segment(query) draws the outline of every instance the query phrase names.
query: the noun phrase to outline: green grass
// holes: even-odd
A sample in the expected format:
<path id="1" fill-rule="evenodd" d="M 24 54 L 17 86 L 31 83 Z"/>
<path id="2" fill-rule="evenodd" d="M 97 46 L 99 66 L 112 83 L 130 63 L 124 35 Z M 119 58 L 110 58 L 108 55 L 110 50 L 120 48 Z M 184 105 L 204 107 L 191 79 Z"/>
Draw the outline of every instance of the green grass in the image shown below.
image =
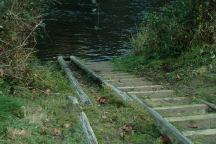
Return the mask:
<path id="1" fill-rule="evenodd" d="M 32 87 L 27 88 L 20 85 L 11 85 L 7 87 L 8 83 L 2 81 L 1 85 L 4 86 L 3 92 L 7 95 L 10 95 L 8 89 L 8 88 L 13 87 L 13 96 L 7 97 L 0 96 L 0 114 L 1 117 L 0 132 L 1 130 L 0 137 L 1 138 L 0 143 L 5 144 L 33 144 L 44 143 L 48 144 L 59 143 L 69 143 L 84 144 L 85 138 L 83 134 L 82 130 L 80 126 L 78 112 L 74 109 L 72 107 L 70 103 L 66 98 L 67 95 L 75 95 L 69 84 L 67 80 L 59 69 L 53 64 L 48 64 L 44 65 L 37 63 L 32 63 L 32 70 L 34 83 L 32 83 Z M 4 121 L 1 121 L 3 117 Z"/>
<path id="2" fill-rule="evenodd" d="M 1 94 L 0 99 L 0 134 L 4 133 L 5 132 L 7 127 L 9 124 L 8 120 L 12 120 L 14 118 L 20 117 L 22 116 L 21 109 L 22 104 L 21 103 L 19 100 L 13 97 L 3 96 Z"/>

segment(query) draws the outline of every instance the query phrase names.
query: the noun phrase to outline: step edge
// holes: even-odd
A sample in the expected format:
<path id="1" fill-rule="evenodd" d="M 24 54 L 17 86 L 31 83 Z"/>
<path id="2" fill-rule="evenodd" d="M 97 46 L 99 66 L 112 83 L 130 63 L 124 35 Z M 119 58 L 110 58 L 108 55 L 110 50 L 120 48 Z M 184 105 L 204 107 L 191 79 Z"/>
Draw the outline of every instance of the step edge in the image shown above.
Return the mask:
<path id="1" fill-rule="evenodd" d="M 199 115 L 187 116 L 171 117 L 165 117 L 167 118 L 164 118 L 170 122 L 179 122 L 184 121 L 195 120 L 199 120 L 210 119 L 215 118 L 216 120 L 216 114 L 215 113 L 213 114 L 203 114 Z"/>
<path id="2" fill-rule="evenodd" d="M 199 107 L 203 107 L 207 108 L 209 107 L 205 104 L 186 104 L 188 105 L 184 105 L 170 106 L 156 107 L 153 109 L 158 110 L 162 110 L 173 109 L 177 109 L 190 108 Z"/>

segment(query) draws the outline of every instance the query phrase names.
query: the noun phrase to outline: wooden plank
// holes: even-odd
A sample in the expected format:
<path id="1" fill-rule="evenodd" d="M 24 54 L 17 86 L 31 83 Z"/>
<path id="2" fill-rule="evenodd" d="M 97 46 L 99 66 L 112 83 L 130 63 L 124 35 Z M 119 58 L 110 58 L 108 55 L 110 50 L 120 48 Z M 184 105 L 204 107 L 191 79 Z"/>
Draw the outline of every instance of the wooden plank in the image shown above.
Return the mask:
<path id="1" fill-rule="evenodd" d="M 86 143 L 91 144 L 98 144 L 98 142 L 94 132 L 91 126 L 88 118 L 85 113 L 86 112 L 83 112 L 81 107 L 77 104 L 79 104 L 76 97 L 68 96 L 69 100 L 71 101 L 73 105 L 77 105 L 79 110 L 81 110 L 80 117 L 80 122 L 84 132 L 86 136 L 88 142 Z"/>
<path id="2" fill-rule="evenodd" d="M 190 104 L 188 105 L 180 105 L 159 107 L 155 107 L 154 110 L 155 110 L 165 117 L 183 116 L 195 115 L 208 113 L 207 112 L 208 106 L 205 104 Z"/>
<path id="3" fill-rule="evenodd" d="M 146 103 L 150 106 L 153 107 L 168 106 L 183 105 L 187 104 L 191 104 L 191 102 L 188 97 L 169 97 L 167 98 L 158 98 L 144 99 L 145 103 Z"/>
<path id="4" fill-rule="evenodd" d="M 98 142 L 92 128 L 88 119 L 85 113 L 83 112 L 81 112 L 80 120 L 82 125 L 82 127 L 85 133 L 88 140 L 88 143 L 91 144 L 98 144 Z"/>
<path id="5" fill-rule="evenodd" d="M 127 93 L 131 94 L 144 98 L 163 98 L 170 97 L 174 96 L 174 91 L 172 90 L 158 90 L 156 91 L 137 91 L 129 92 Z"/>
<path id="6" fill-rule="evenodd" d="M 206 114 L 198 115 L 175 117 L 168 117 L 165 119 L 172 123 L 185 130 L 201 129 L 205 129 L 216 128 L 216 114 L 214 113 L 207 114 L 209 113 Z M 195 129 L 194 127 L 195 125 Z"/>
<path id="7" fill-rule="evenodd" d="M 123 100 L 127 101 L 132 100 L 129 95 L 125 92 L 122 91 L 116 87 L 111 84 L 110 84 L 105 80 L 103 79 L 99 76 L 93 71 L 83 64 L 82 63 L 82 62 L 75 57 L 74 56 L 70 56 L 71 61 L 84 71 L 91 76 L 92 76 L 92 78 L 96 80 L 102 84 L 108 87 L 109 88 L 118 95 L 122 97 Z"/>
<path id="8" fill-rule="evenodd" d="M 125 91 L 125 92 L 140 91 L 155 91 L 163 89 L 163 86 L 159 85 L 150 85 L 148 86 L 132 86 L 118 87 L 120 89 Z"/>
<path id="9" fill-rule="evenodd" d="M 206 129 L 202 130 L 197 130 L 187 131 L 183 131 L 183 134 L 193 140 L 195 144 L 215 144 L 216 140 L 216 129 Z"/>
<path id="10" fill-rule="evenodd" d="M 138 96 L 132 95 L 132 98 L 138 102 L 144 109 L 148 111 L 150 115 L 152 115 L 155 120 L 157 123 L 159 127 L 161 127 L 160 131 L 163 133 L 166 133 L 171 139 L 173 143 L 188 144 L 194 144 L 185 136 L 177 129 L 165 119 L 158 113 L 153 109 L 151 108 L 137 97 Z"/>
<path id="11" fill-rule="evenodd" d="M 91 101 L 85 93 L 79 84 L 79 83 L 75 77 L 74 76 L 72 72 L 61 55 L 60 57 L 59 55 L 58 60 L 58 61 L 61 67 L 65 72 L 68 78 L 71 85 L 75 90 L 77 94 L 78 95 L 81 102 L 85 104 L 91 104 Z"/>

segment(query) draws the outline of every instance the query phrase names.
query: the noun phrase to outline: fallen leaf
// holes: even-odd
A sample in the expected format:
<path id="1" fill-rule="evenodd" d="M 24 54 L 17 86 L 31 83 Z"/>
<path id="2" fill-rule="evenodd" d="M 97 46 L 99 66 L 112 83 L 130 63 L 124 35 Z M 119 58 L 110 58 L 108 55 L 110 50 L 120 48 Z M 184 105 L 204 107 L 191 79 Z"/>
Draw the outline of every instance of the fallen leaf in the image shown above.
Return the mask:
<path id="1" fill-rule="evenodd" d="M 102 119 L 107 119 L 107 116 L 108 112 L 103 112 L 102 117 Z"/>
<path id="2" fill-rule="evenodd" d="M 98 103 L 102 104 L 106 104 L 107 100 L 107 98 L 105 97 L 98 97 L 97 100 Z"/>
<path id="3" fill-rule="evenodd" d="M 67 123 L 63 125 L 65 127 L 63 128 L 67 128 L 71 127 L 71 124 Z"/>
<path id="4" fill-rule="evenodd" d="M 176 80 L 181 80 L 181 76 L 180 78 L 179 74 L 176 75 Z"/>
<path id="5" fill-rule="evenodd" d="M 102 119 L 107 119 L 107 116 L 106 115 L 102 115 Z"/>
<path id="6" fill-rule="evenodd" d="M 145 120 L 146 120 L 145 115 L 141 114 L 139 115 L 138 115 L 140 119 Z"/>
<path id="7" fill-rule="evenodd" d="M 46 89 L 45 92 L 46 95 L 50 95 L 51 90 L 50 89 Z"/>
<path id="8" fill-rule="evenodd" d="M 171 142 L 170 138 L 166 135 L 162 135 L 161 139 L 163 143 L 164 144 L 170 144 Z"/>
<path id="9" fill-rule="evenodd" d="M 19 138 L 22 137 L 24 138 L 29 137 L 31 136 L 31 132 L 25 129 L 20 129 L 12 128 L 8 128 L 7 131 L 8 138 L 9 137 L 13 139 L 17 139 L 19 136 Z"/>
<path id="10" fill-rule="evenodd" d="M 190 124 L 187 126 L 190 128 L 194 128 L 194 129 L 199 127 L 194 123 Z"/>
<path id="11" fill-rule="evenodd" d="M 56 128 L 54 128 L 53 131 L 53 135 L 58 136 L 60 136 L 62 133 L 60 129 Z"/>
<path id="12" fill-rule="evenodd" d="M 128 124 L 124 125 L 124 126 L 120 128 L 120 136 L 123 137 L 126 135 L 130 135 L 134 134 L 134 132 L 133 127 L 129 124 Z"/>
<path id="13" fill-rule="evenodd" d="M 48 131 L 48 128 L 46 127 L 42 127 L 40 132 L 42 135 L 46 135 Z"/>

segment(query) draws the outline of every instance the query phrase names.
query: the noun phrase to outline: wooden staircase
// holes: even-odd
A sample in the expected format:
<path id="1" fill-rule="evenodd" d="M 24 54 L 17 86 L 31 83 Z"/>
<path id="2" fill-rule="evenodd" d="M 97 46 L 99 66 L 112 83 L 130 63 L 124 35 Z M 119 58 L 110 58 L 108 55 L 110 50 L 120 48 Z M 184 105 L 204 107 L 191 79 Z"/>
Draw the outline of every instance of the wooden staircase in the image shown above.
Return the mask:
<path id="1" fill-rule="evenodd" d="M 139 78 L 134 75 L 128 73 L 117 71 L 113 66 L 111 62 L 97 62 L 81 61 L 74 57 L 70 57 L 71 62 L 78 66 L 86 72 L 107 85 L 108 85 L 115 89 L 116 92 L 123 97 L 128 96 L 129 98 L 123 99 L 127 101 L 133 100 L 139 102 L 157 121 L 162 133 L 166 133 L 171 139 L 175 143 L 184 143 L 207 144 L 216 144 L 216 113 L 211 111 L 209 105 L 201 103 L 194 103 L 191 98 L 187 97 L 176 97 L 175 91 L 167 89 L 163 86 L 149 81 L 144 78 Z"/>

